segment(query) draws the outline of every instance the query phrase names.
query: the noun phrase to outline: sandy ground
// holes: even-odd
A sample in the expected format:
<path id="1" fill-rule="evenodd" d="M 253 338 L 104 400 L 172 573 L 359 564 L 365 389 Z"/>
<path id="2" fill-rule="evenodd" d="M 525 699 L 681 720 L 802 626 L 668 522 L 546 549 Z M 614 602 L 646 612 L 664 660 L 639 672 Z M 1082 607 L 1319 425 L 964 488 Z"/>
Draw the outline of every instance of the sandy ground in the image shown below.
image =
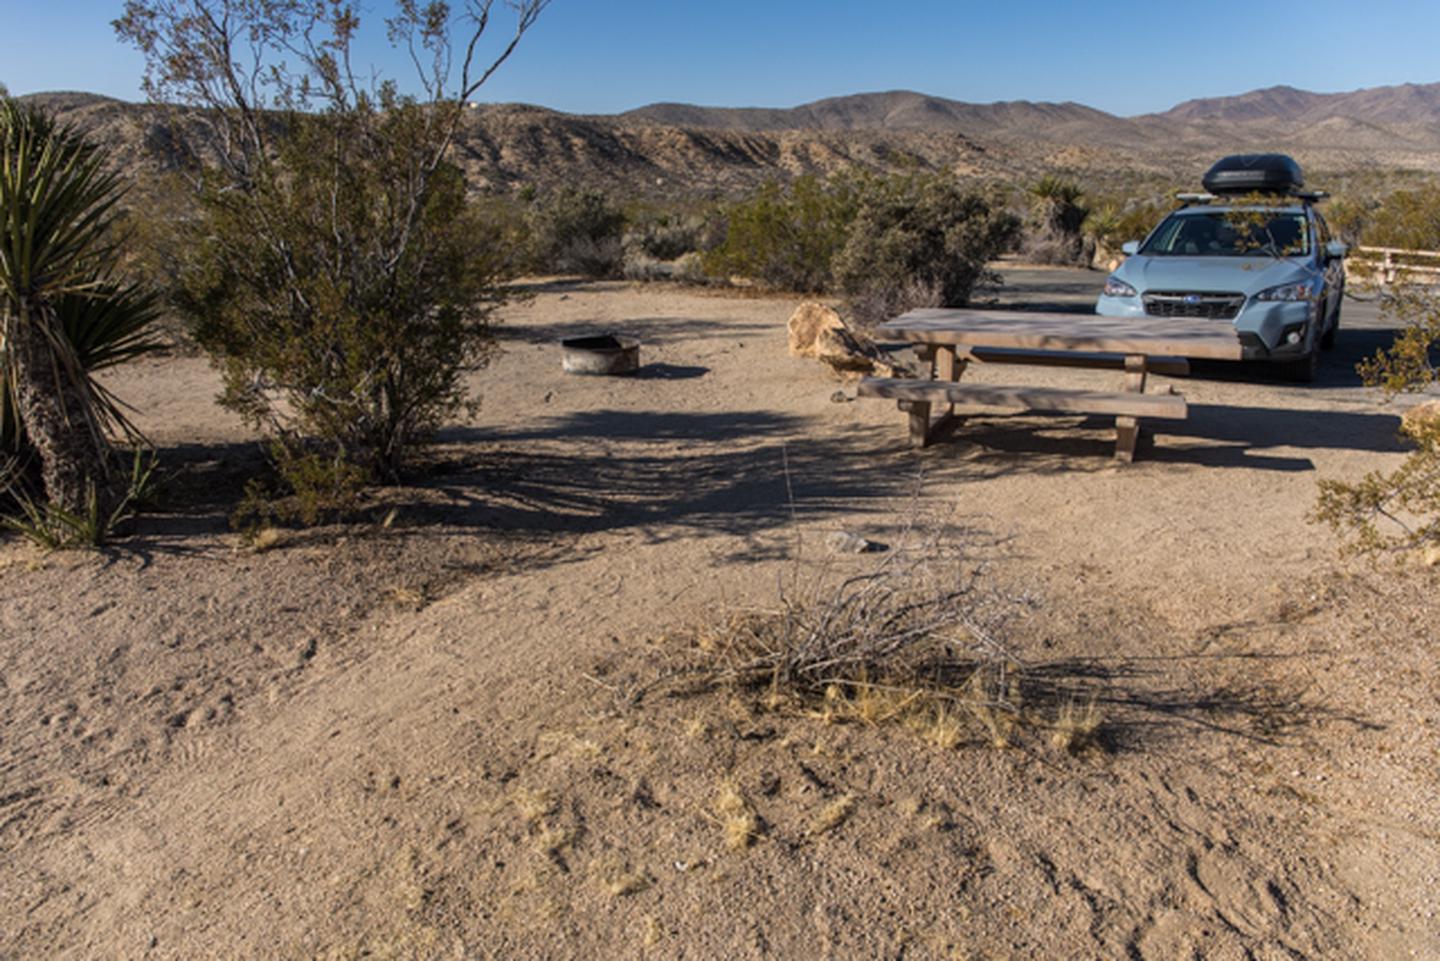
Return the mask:
<path id="1" fill-rule="evenodd" d="M 247 549 L 226 521 L 258 459 L 246 430 L 212 403 L 218 382 L 201 358 L 155 358 L 114 376 L 173 471 L 167 512 L 143 518 L 136 535 L 99 555 L 43 555 L 11 539 L 0 553 L 0 958 L 869 958 L 1440 959 L 1440 797 L 1434 571 L 1342 564 L 1329 534 L 1305 521 L 1320 477 L 1351 478 L 1400 461 L 1396 411 L 1359 386 L 1352 365 L 1389 337 L 1371 308 L 1350 303 L 1340 343 L 1311 387 L 1220 364 L 1175 383 L 1192 405 L 1188 421 L 1163 427 L 1133 466 L 1115 467 L 1104 419 L 977 416 L 951 442 L 912 452 L 893 404 L 867 400 L 783 348 L 793 300 L 718 296 L 670 288 L 548 282 L 505 311 L 502 358 L 474 379 L 484 405 L 470 424 L 451 429 L 414 488 L 383 492 L 366 521 L 293 533 L 265 553 Z M 685 631 L 903 552 L 918 521 L 951 562 L 1001 600 L 1003 639 L 1036 676 L 1059 678 L 1098 699 L 1106 749 L 1073 756 L 1027 734 L 1001 750 L 977 732 L 943 750 L 900 728 L 831 723 L 798 711 L 770 711 L 742 691 L 683 695 L 656 685 Z M 634 379 L 563 376 L 555 340 L 610 327 L 642 337 L 646 370 Z M 1099 274 L 1009 270 L 1008 302 L 1083 309 Z M 727 786 L 740 791 L 760 819 L 753 845 L 727 849 L 716 805 Z M 976 378 L 1098 384 L 1118 374 L 994 367 Z M 840 529 L 889 546 L 883 555 L 833 556 L 824 545 Z"/>

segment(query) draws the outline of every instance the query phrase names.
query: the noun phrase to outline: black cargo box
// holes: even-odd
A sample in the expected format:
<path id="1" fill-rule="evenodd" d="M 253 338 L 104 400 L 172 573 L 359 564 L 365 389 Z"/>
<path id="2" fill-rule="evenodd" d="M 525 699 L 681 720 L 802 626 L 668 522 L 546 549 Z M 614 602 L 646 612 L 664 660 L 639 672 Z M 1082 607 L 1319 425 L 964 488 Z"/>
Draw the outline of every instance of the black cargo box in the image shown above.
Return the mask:
<path id="1" fill-rule="evenodd" d="M 1219 195 L 1256 192 L 1290 194 L 1303 187 L 1304 181 L 1300 167 L 1291 157 L 1281 154 L 1246 154 L 1227 156 L 1216 162 L 1203 177 L 1202 184 L 1208 192 Z"/>

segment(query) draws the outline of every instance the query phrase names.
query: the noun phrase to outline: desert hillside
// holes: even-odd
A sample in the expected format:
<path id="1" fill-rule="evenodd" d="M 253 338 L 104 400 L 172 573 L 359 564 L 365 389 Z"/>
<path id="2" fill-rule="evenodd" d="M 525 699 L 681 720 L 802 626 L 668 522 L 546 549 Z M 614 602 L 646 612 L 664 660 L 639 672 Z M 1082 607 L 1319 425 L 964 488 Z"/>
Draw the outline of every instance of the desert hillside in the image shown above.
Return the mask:
<path id="1" fill-rule="evenodd" d="M 580 183 L 632 196 L 720 196 L 767 181 L 848 168 L 946 170 L 987 180 L 1016 181 L 1059 170 L 1101 184 L 1118 186 L 1139 177 L 1162 177 L 1184 183 L 1193 182 L 1219 153 L 1278 150 L 1293 154 L 1308 171 L 1440 170 L 1440 90 L 1440 85 L 1371 88 L 1344 94 L 1315 94 L 1286 87 L 1183 103 L 1164 113 L 1124 118 L 1075 103 L 967 103 L 902 91 L 838 97 L 787 109 L 706 107 L 684 104 L 654 104 L 614 116 L 580 116 L 517 104 L 480 104 L 469 114 L 458 155 L 477 190 L 509 190 L 529 183 L 543 187 Z M 160 170 L 172 162 L 165 110 L 79 93 L 50 93 L 26 98 L 48 105 L 117 150 L 121 161 L 138 169 Z"/>

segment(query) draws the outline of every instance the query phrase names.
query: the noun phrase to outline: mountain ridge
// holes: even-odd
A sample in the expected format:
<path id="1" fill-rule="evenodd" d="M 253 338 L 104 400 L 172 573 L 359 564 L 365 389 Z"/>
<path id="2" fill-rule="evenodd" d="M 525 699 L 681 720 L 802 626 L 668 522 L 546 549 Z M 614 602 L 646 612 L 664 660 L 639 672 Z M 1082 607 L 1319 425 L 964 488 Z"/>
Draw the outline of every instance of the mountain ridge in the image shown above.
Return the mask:
<path id="1" fill-rule="evenodd" d="M 875 171 L 947 171 L 969 178 L 1014 183 L 1057 172 L 1094 183 L 1127 184 L 1142 176 L 1190 184 L 1221 154 L 1255 152 L 1289 152 L 1309 170 L 1383 169 L 1440 172 L 1440 89 L 1440 83 L 1399 85 L 1324 95 L 1281 85 L 1230 97 L 1186 101 L 1162 113 L 1121 117 L 1075 102 L 1004 101 L 979 105 L 902 90 L 827 98 L 791 108 L 711 108 L 677 103 L 655 104 L 614 115 L 578 115 L 526 104 L 479 104 L 467 111 L 457 139 L 454 158 L 477 191 L 507 191 L 529 184 L 543 188 L 582 185 L 633 196 L 730 196 L 764 182 L 852 169 Z M 40 103 L 113 148 L 117 166 L 161 172 L 174 166 L 171 110 L 79 92 L 25 95 L 19 99 Z"/>

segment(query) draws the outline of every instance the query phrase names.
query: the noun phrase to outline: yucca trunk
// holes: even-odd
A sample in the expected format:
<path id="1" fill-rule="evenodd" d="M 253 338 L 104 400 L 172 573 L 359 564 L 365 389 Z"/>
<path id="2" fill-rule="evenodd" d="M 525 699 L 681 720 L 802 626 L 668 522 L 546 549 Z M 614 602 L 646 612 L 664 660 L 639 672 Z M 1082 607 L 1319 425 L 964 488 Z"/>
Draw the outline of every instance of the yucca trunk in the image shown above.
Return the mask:
<path id="1" fill-rule="evenodd" d="M 40 459 L 42 480 L 49 503 L 68 512 L 85 515 L 93 495 L 103 512 L 112 501 L 108 472 L 108 444 L 92 417 L 90 402 L 81 383 L 63 371 L 37 311 L 22 301 L 19 314 L 5 318 L 6 349 L 9 353 L 9 375 L 23 435 Z"/>

